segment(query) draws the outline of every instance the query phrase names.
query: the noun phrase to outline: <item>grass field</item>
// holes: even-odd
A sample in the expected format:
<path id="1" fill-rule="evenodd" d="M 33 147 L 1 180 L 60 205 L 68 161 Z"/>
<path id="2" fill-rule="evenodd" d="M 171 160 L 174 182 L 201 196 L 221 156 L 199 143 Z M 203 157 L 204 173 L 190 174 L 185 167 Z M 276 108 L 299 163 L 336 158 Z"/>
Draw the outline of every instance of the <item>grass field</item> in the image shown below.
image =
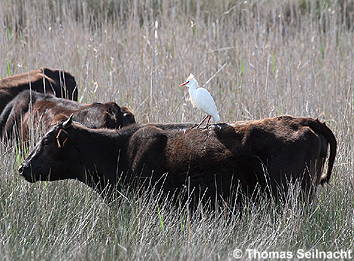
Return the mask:
<path id="1" fill-rule="evenodd" d="M 297 189 L 280 208 L 272 202 L 266 200 L 261 204 L 248 203 L 243 215 L 230 218 L 221 210 L 211 213 L 200 210 L 197 215 L 190 216 L 186 208 L 173 209 L 167 200 L 162 203 L 148 194 L 140 198 L 133 192 L 126 192 L 127 198 L 107 206 L 98 195 L 84 185 L 74 181 L 29 184 L 18 176 L 17 171 L 21 158 L 14 144 L 0 146 L 0 260 L 235 260 L 232 250 L 241 249 L 245 254 L 249 248 L 261 251 L 290 251 L 296 256 L 297 249 L 332 251 L 353 250 L 353 152 L 354 22 L 352 1 L 299 0 L 277 1 L 186 0 L 98 1 L 2 0 L 0 4 L 0 78 L 45 66 L 64 69 L 74 74 L 79 85 L 79 98 L 81 102 L 112 101 L 131 107 L 138 122 L 198 122 L 204 115 L 192 107 L 185 97 L 187 92 L 178 86 L 190 73 L 194 73 L 201 85 L 213 77 L 205 87 L 214 95 L 223 122 L 256 119 L 284 114 L 313 117 L 326 121 L 338 139 L 338 151 L 331 184 L 319 188 L 316 200 L 307 206 L 296 200 Z M 253 259 L 246 253 L 242 260 Z M 267 260 L 277 259 L 271 256 Z"/>

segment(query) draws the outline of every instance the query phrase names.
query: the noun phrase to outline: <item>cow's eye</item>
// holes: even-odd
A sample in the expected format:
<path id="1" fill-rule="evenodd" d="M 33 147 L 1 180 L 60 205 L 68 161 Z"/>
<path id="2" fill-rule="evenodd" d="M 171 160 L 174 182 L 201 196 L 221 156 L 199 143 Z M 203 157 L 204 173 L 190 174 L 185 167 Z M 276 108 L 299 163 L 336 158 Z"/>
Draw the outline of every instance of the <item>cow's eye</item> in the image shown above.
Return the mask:
<path id="1" fill-rule="evenodd" d="M 49 139 L 48 138 L 44 138 L 43 141 L 43 145 L 45 145 L 45 146 L 49 145 Z"/>

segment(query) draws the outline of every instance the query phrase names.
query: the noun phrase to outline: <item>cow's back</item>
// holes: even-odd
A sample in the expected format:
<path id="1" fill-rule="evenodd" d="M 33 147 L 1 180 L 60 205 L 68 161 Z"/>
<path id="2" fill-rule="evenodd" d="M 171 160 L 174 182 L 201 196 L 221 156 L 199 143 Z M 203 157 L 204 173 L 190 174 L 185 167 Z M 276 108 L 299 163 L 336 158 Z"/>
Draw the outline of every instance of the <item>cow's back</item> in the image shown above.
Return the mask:
<path id="1" fill-rule="evenodd" d="M 31 122 L 36 122 L 35 127 L 40 125 L 36 123 L 42 123 L 46 128 L 51 125 L 51 120 L 57 112 L 52 110 L 60 105 L 61 105 L 63 110 L 68 110 L 72 108 L 78 109 L 79 103 L 69 100 L 56 97 L 50 94 L 46 94 L 34 91 L 24 90 L 8 103 L 0 114 L 0 134 L 7 139 L 11 139 L 13 130 L 15 127 L 15 135 L 20 136 L 22 140 L 26 140 L 28 137 L 28 130 L 29 126 L 32 126 Z"/>
<path id="2" fill-rule="evenodd" d="M 8 103 L 20 93 L 25 90 L 31 90 L 42 93 L 46 93 L 53 94 L 58 97 L 64 97 L 69 99 L 78 100 L 78 93 L 75 78 L 70 74 L 66 72 L 58 70 L 53 70 L 46 68 L 42 68 L 44 69 L 35 70 L 25 73 L 19 74 L 5 78 L 0 80 L 0 113 Z"/>

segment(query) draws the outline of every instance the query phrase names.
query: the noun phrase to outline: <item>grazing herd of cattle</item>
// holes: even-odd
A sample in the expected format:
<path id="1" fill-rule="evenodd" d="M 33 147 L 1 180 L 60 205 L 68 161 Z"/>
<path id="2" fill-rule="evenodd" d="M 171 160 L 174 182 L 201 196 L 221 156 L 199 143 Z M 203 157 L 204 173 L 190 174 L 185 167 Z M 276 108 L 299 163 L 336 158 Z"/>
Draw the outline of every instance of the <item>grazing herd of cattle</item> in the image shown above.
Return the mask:
<path id="1" fill-rule="evenodd" d="M 178 195 L 180 190 L 188 188 L 191 198 L 207 200 L 214 199 L 230 200 L 236 189 L 244 195 L 252 195 L 258 189 L 276 197 L 287 192 L 289 185 L 297 181 L 305 197 L 311 198 L 317 185 L 329 182 L 336 154 L 337 144 L 334 134 L 323 122 L 310 118 L 300 118 L 285 116 L 249 121 L 240 121 L 232 123 L 219 123 L 203 129 L 191 128 L 195 125 L 190 123 L 172 124 L 136 124 L 134 116 L 127 107 L 121 107 L 114 102 L 104 103 L 83 104 L 77 102 L 78 90 L 74 77 L 66 72 L 45 68 L 0 80 L 0 134 L 4 142 L 14 138 L 20 142 L 27 141 L 30 126 L 43 125 L 47 132 L 24 161 L 19 170 L 20 174 L 29 182 L 75 179 L 85 183 L 99 193 L 108 197 L 125 185 L 130 186 L 134 184 L 151 186 L 168 194 Z M 323 174 L 329 146 L 328 170 Z"/>

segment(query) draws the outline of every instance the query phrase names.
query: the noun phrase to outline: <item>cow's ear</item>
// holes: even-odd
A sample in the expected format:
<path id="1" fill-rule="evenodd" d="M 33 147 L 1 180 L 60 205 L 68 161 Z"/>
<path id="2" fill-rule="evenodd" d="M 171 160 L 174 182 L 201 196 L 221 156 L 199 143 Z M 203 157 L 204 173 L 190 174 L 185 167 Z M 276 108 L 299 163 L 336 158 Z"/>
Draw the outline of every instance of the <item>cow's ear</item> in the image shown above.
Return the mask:
<path id="1" fill-rule="evenodd" d="M 106 112 L 107 114 L 112 116 L 113 115 L 113 111 L 111 107 L 108 107 L 107 111 Z"/>
<path id="2" fill-rule="evenodd" d="M 67 131 L 63 130 L 65 129 L 60 129 L 58 132 L 57 136 L 56 137 L 57 145 L 59 149 L 63 148 L 67 142 L 69 138 L 68 135 Z"/>
<path id="3" fill-rule="evenodd" d="M 115 103 L 111 103 L 107 110 L 107 113 L 112 116 L 115 116 L 117 112 L 121 112 L 121 108 Z"/>
<path id="4" fill-rule="evenodd" d="M 65 121 L 64 121 L 62 125 L 63 129 L 66 129 L 71 126 L 72 122 L 73 114 L 71 114 L 69 118 Z"/>

